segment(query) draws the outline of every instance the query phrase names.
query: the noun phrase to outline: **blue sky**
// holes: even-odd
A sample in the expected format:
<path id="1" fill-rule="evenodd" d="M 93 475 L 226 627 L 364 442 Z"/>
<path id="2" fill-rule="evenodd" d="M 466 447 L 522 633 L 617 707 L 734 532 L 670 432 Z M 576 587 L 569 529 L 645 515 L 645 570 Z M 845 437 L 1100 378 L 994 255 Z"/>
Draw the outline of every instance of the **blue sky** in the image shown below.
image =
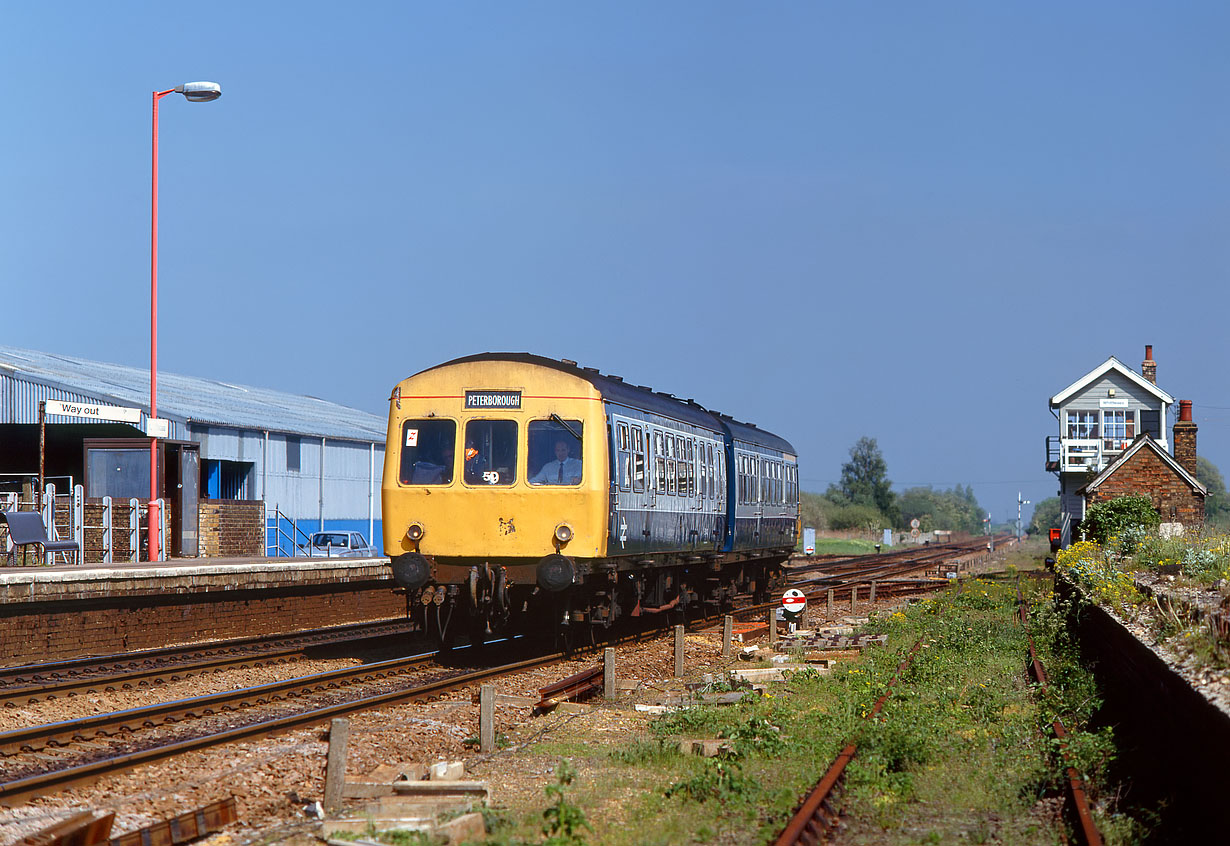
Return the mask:
<path id="1" fill-rule="evenodd" d="M 0 4 L 0 272 L 3 344 L 148 366 L 150 92 L 200 78 L 220 82 L 225 96 L 210 105 L 163 99 L 160 130 L 160 369 L 313 394 L 384 415 L 391 386 L 406 375 L 453 357 L 495 349 L 567 358 L 696 400 L 784 435 L 800 450 L 804 490 L 824 490 L 861 435 L 877 437 L 896 486 L 970 484 L 997 520 L 1014 516 L 1018 489 L 1035 502 L 1058 488 L 1043 468 L 1043 437 L 1058 431 L 1046 399 L 1113 354 L 1135 369 L 1152 343 L 1163 389 L 1195 404 L 1200 452 L 1230 472 L 1230 380 L 1226 380 L 1230 203 L 1230 7 L 1223 3 L 317 3 Z"/>

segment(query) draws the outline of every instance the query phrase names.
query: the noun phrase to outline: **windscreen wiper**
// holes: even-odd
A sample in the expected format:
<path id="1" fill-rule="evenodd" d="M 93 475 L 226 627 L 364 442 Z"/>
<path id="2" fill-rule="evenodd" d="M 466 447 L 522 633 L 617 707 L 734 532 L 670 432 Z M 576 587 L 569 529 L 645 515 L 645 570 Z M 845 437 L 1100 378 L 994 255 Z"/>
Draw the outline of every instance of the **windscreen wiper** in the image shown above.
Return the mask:
<path id="1" fill-rule="evenodd" d="M 570 425 L 556 414 L 552 413 L 549 417 L 558 423 L 563 427 L 575 438 L 580 442 L 582 440 L 581 435 L 574 431 Z"/>

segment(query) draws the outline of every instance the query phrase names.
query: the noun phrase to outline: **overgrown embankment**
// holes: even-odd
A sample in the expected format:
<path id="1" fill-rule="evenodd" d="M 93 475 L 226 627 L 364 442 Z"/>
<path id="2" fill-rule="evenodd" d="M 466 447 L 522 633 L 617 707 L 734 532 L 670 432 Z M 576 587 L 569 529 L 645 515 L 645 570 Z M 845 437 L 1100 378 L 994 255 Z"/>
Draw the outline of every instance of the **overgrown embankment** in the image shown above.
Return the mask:
<path id="1" fill-rule="evenodd" d="M 1062 816 L 1062 763 L 1048 726 L 1057 714 L 1074 734 L 1069 750 L 1088 784 L 1108 844 L 1139 840 L 1145 827 L 1115 813 L 1104 777 L 1114 753 L 1109 730 L 1087 731 L 1088 721 L 1099 701 L 1091 676 L 1080 667 L 1052 598 L 1048 579 L 1024 579 L 1024 590 L 1032 605 L 1033 635 L 1051 679 L 1046 697 L 1025 676 L 1027 639 L 1016 617 L 1016 581 L 984 579 L 954 587 L 941 596 L 872 620 L 867 628 L 888 635 L 888 643 L 825 673 L 806 670 L 734 705 L 694 707 L 647 720 L 611 739 L 583 721 L 519 752 L 528 771 L 551 759 L 566 759 L 578 772 L 562 796 L 590 825 L 548 830 L 553 843 L 653 844 L 769 842 L 782 827 L 798 801 L 850 739 L 859 745 L 841 801 L 850 817 L 842 842 L 886 844 L 967 842 L 1058 843 L 1069 834 Z M 489 843 L 543 842 L 541 807 L 509 808 Z M 878 719 L 865 719 L 908 649 L 921 638 L 925 645 L 897 685 Z M 680 753 L 682 739 L 723 739 L 729 751 L 713 759 Z"/>

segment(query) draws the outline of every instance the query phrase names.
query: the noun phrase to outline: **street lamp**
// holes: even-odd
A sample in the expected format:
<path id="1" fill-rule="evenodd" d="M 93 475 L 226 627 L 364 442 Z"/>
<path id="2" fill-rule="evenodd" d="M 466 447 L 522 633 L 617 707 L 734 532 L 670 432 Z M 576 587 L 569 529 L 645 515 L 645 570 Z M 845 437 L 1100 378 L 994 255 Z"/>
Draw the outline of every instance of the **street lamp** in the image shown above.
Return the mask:
<path id="1" fill-rule="evenodd" d="M 151 255 L 151 348 L 150 371 L 150 406 L 149 419 L 151 423 L 157 419 L 157 396 L 156 381 L 157 359 L 157 270 L 158 184 L 158 120 L 159 99 L 173 93 L 182 94 L 189 102 L 208 102 L 219 98 L 222 92 L 219 85 L 213 82 L 201 81 L 184 84 L 172 89 L 153 92 L 152 143 Z M 150 493 L 148 509 L 148 557 L 151 562 L 161 559 L 157 526 L 159 522 L 159 512 L 157 502 L 157 436 L 151 433 L 150 444 Z"/>

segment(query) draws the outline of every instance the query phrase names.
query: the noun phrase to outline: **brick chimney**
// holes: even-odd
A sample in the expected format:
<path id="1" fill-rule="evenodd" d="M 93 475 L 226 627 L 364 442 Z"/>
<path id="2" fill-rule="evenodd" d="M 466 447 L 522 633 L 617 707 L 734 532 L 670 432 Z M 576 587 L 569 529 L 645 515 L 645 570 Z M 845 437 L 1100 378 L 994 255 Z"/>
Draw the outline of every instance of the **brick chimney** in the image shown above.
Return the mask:
<path id="1" fill-rule="evenodd" d="M 1194 477 L 1196 473 L 1197 463 L 1197 454 L 1196 447 L 1198 426 L 1192 421 L 1192 402 L 1188 400 L 1180 400 L 1180 406 L 1179 419 L 1173 427 L 1173 451 L 1175 460 L 1182 466 Z"/>
<path id="2" fill-rule="evenodd" d="M 1156 378 L 1157 366 L 1152 354 L 1152 345 L 1145 345 L 1145 359 L 1142 363 L 1141 370 L 1142 376 L 1150 382 L 1156 385 Z"/>

